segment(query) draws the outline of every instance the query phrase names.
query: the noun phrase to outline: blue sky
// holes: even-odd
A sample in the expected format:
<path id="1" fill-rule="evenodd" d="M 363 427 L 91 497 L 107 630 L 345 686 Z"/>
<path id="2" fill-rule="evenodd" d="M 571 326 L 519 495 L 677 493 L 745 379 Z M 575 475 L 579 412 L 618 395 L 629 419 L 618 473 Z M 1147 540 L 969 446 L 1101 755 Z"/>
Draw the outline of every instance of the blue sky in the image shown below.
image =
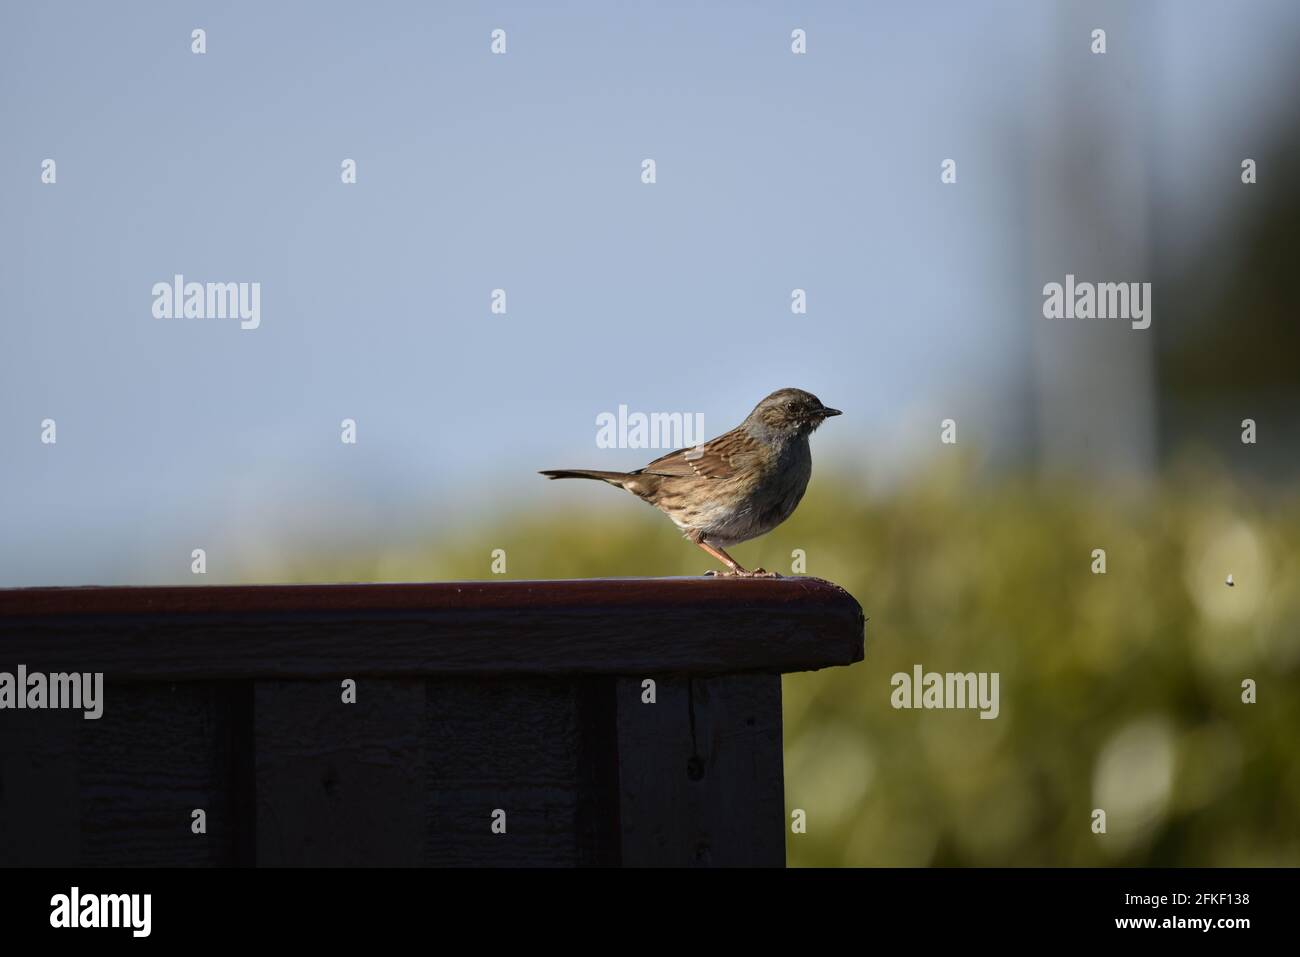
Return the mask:
<path id="1" fill-rule="evenodd" d="M 384 536 L 411 523 L 467 521 L 499 497 L 527 506 L 555 493 L 532 474 L 542 467 L 636 467 L 651 455 L 596 449 L 595 415 L 618 408 L 702 413 L 711 434 L 732 426 L 768 391 L 794 384 L 847 412 L 816 437 L 818 456 L 875 474 L 906 464 L 916 428 L 949 409 L 1022 401 L 1013 383 L 1025 361 L 1025 232 L 1017 174 L 1061 47 L 1089 56 L 1070 15 L 1043 3 L 815 4 L 201 3 L 5 4 L 0 26 L 0 585 L 158 580 L 158 555 L 237 526 L 271 539 L 293 521 Z M 1284 3 L 1146 5 L 1111 34 L 1111 57 L 1150 80 L 1154 164 L 1170 197 L 1204 192 L 1203 162 L 1232 137 L 1249 139 L 1283 108 L 1300 13 Z M 192 280 L 261 282 L 262 327 L 153 319 L 150 288 L 179 272 Z M 958 186 L 939 185 L 939 162 L 959 158 Z M 339 444 L 339 420 L 358 421 L 358 445 Z M 790 290 L 808 289 L 808 315 L 790 314 Z M 808 55 L 790 54 L 792 28 L 808 30 Z M 491 289 L 507 290 L 508 315 L 489 313 Z M 58 445 L 39 444 L 43 418 L 57 420 Z M 507 30 L 508 54 L 489 53 L 489 32 Z M 340 184 L 342 159 L 358 161 L 358 184 Z M 56 159 L 58 184 L 40 184 L 40 162 Z M 207 54 L 190 53 L 192 28 L 207 30 Z M 640 183 L 640 162 L 655 158 L 659 182 Z"/>

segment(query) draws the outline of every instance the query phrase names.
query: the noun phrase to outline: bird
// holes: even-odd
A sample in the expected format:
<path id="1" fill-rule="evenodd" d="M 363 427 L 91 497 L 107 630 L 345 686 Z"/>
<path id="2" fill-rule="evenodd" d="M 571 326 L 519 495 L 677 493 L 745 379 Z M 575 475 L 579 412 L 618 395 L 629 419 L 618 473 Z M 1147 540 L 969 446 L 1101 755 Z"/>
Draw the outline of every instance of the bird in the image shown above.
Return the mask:
<path id="1" fill-rule="evenodd" d="M 579 469 L 544 470 L 538 473 L 553 480 L 575 478 L 598 480 L 626 490 L 665 513 L 692 543 L 726 566 L 725 577 L 781 577 L 763 569 L 745 570 L 724 549 L 767 533 L 789 518 L 801 500 L 811 477 L 810 435 L 828 418 L 842 414 L 840 410 L 827 407 L 815 395 L 797 388 L 782 388 L 762 399 L 738 427 L 692 448 L 675 450 L 632 472 Z"/>

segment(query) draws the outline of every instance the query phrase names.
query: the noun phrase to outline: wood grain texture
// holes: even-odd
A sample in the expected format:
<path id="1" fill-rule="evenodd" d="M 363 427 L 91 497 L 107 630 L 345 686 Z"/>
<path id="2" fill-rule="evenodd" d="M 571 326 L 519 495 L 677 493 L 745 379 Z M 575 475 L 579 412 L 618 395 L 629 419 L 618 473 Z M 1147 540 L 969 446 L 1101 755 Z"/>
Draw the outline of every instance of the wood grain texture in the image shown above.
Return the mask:
<path id="1" fill-rule="evenodd" d="M 787 579 L 674 579 L 364 585 L 230 586 L 181 588 L 76 588 L 0 590 L 0 649 L 4 660 L 25 663 L 31 670 L 103 671 L 115 680 L 392 676 L 782 673 L 849 664 L 863 658 L 863 613 L 857 602 L 842 588 L 815 578 Z"/>
<path id="2" fill-rule="evenodd" d="M 540 866 L 567 865 L 704 866 L 783 865 L 785 841 L 781 741 L 780 673 L 856 662 L 863 657 L 863 611 L 847 592 L 820 580 L 673 579 L 393 585 L 0 590 L 0 668 L 106 673 L 104 717 L 88 722 L 76 711 L 7 711 L 0 715 L 0 865 Z M 190 812 L 206 810 L 208 834 L 191 834 Z M 643 678 L 657 680 L 657 703 L 641 702 Z M 357 703 L 342 702 L 342 678 L 357 680 Z M 506 813 L 506 834 L 492 833 L 495 809 Z"/>
<path id="3" fill-rule="evenodd" d="M 785 866 L 785 849 L 780 676 L 759 675 L 657 680 L 657 703 L 647 704 L 642 701 L 642 679 L 625 679 L 618 682 L 618 736 L 621 808 L 622 864 L 630 866 Z"/>
<path id="4" fill-rule="evenodd" d="M 426 861 L 433 866 L 568 866 L 591 862 L 594 851 L 580 826 L 584 782 L 580 770 L 580 705 L 577 682 L 519 678 L 494 681 L 432 679 L 428 684 L 430 750 L 427 783 Z M 498 809 L 505 812 L 506 833 L 492 833 L 492 814 Z"/>
<path id="5" fill-rule="evenodd" d="M 336 681 L 258 681 L 256 697 L 257 864 L 264 866 L 556 866 L 616 862 L 616 754 L 597 752 L 601 726 L 614 727 L 612 679 L 547 680 L 538 678 L 401 680 L 359 679 L 356 704 L 343 704 Z M 505 811 L 505 834 L 492 832 L 492 813 Z"/>
<path id="6" fill-rule="evenodd" d="M 106 684 L 102 718 L 84 722 L 79 734 L 81 864 L 88 866 L 204 866 L 237 864 L 242 830 L 248 825 L 247 808 L 236 791 L 240 779 L 234 771 L 245 744 L 233 735 L 248 703 L 247 688 L 236 683 L 206 682 L 175 684 Z M 191 814 L 196 808 L 206 811 L 206 834 L 193 834 Z"/>
<path id="7" fill-rule="evenodd" d="M 106 687 L 104 718 L 89 723 L 73 712 L 24 712 L 0 734 L 0 863 L 13 865 L 508 866 L 606 865 L 663 866 L 781 865 L 785 859 L 779 676 L 693 678 L 657 677 L 656 703 L 642 703 L 642 678 L 358 679 L 356 704 L 344 704 L 338 680 L 117 684 Z M 208 834 L 192 835 L 189 814 L 197 806 L 208 813 Z M 492 833 L 494 810 L 506 812 L 506 834 Z"/>
<path id="8" fill-rule="evenodd" d="M 423 862 L 421 835 L 424 823 L 427 752 L 425 683 L 418 679 L 362 679 L 357 680 L 355 703 L 343 703 L 341 681 L 257 680 L 254 699 L 256 763 L 257 863 L 264 866 L 416 866 Z"/>
<path id="9" fill-rule="evenodd" d="M 245 831 L 251 823 L 241 767 L 249 749 L 240 735 L 250 698 L 238 683 L 195 682 L 182 684 L 105 684 L 103 717 L 85 721 L 80 711 L 6 711 L 0 721 L 0 866 L 206 866 L 252 862 Z M 197 808 L 206 811 L 207 834 L 193 834 L 191 813 Z"/>

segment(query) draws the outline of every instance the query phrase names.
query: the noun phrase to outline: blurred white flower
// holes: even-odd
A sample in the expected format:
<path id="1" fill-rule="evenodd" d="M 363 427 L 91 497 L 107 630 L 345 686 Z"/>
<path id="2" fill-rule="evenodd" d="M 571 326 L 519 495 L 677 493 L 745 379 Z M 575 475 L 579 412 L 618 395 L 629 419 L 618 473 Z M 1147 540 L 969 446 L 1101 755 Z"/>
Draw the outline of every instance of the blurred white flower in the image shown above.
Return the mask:
<path id="1" fill-rule="evenodd" d="M 1096 762 L 1093 781 L 1093 807 L 1106 811 L 1107 833 L 1097 838 L 1108 852 L 1118 855 L 1151 838 L 1165 819 L 1170 799 L 1175 763 L 1175 741 L 1170 725 L 1164 718 L 1154 717 L 1133 722 L 1123 728 L 1105 744 Z"/>

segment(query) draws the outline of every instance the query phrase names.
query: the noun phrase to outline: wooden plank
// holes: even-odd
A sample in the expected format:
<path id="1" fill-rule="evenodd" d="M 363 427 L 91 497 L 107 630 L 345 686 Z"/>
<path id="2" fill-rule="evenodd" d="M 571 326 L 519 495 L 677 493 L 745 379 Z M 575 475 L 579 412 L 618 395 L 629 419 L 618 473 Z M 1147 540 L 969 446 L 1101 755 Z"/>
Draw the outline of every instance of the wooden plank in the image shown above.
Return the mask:
<path id="1" fill-rule="evenodd" d="M 81 711 L 23 710 L 0 712 L 0 867 L 75 866 L 80 864 L 81 845 L 79 788 L 80 784 L 79 738 L 84 720 Z"/>
<path id="2" fill-rule="evenodd" d="M 335 681 L 258 681 L 256 699 L 258 864 L 273 866 L 547 866 L 616 862 L 616 771 L 611 750 L 604 761 L 584 762 L 598 753 L 601 727 L 613 728 L 612 680 L 602 680 L 607 696 L 589 680 L 501 679 L 389 680 L 368 678 L 358 680 L 356 704 L 342 705 Z M 505 811 L 505 834 L 492 832 L 493 811 Z"/>
<path id="3" fill-rule="evenodd" d="M 31 670 L 103 671 L 116 680 L 330 677 L 378 675 L 578 675 L 778 673 L 848 664 L 863 658 L 863 616 L 859 604 L 840 587 L 815 579 L 679 579 L 303 586 L 235 586 L 176 588 L 24 589 L 0 591 L 0 647 L 6 660 L 23 661 Z"/>
<path id="4" fill-rule="evenodd" d="M 622 863 L 620 809 L 617 696 L 619 679 L 604 676 L 577 679 L 576 693 L 578 706 L 578 803 L 576 820 L 578 851 L 576 863 L 580 866 L 618 866 Z"/>
<path id="5" fill-rule="evenodd" d="M 7 711 L 0 722 L 0 866 L 177 866 L 249 863 L 253 858 L 248 840 L 250 783 L 242 770 L 250 750 L 241 733 L 250 701 L 246 686 L 237 683 L 137 684 L 106 684 L 103 715 L 98 720 L 84 720 L 81 711 Z M 198 807 L 206 812 L 207 835 L 195 835 L 191 829 L 191 812 Z"/>
<path id="6" fill-rule="evenodd" d="M 428 682 L 430 753 L 427 784 L 426 862 L 433 866 L 560 866 L 596 862 L 597 850 L 591 827 L 599 823 L 585 816 L 596 796 L 581 773 L 583 689 L 581 682 L 523 678 L 488 681 L 437 679 Z M 493 813 L 504 811 L 505 833 L 493 833 Z"/>
<path id="7" fill-rule="evenodd" d="M 707 678 L 659 678 L 656 683 L 656 704 L 642 701 L 642 678 L 621 679 L 617 687 L 620 794 L 621 861 L 629 866 L 785 866 L 785 840 L 780 677 L 756 675 Z"/>
<path id="8" fill-rule="evenodd" d="M 247 826 L 247 795 L 237 792 L 243 781 L 236 771 L 246 746 L 236 733 L 249 700 L 246 685 L 207 682 L 178 684 L 105 684 L 103 717 L 80 723 L 79 736 L 80 862 L 87 866 L 208 866 L 241 863 L 242 830 Z M 206 834 L 192 832 L 192 811 L 202 809 L 206 815 Z"/>
<path id="9" fill-rule="evenodd" d="M 339 681 L 255 681 L 256 817 L 257 864 L 264 866 L 417 866 L 422 860 L 427 749 L 425 688 L 423 680 L 359 678 L 354 703 L 344 703 Z"/>

